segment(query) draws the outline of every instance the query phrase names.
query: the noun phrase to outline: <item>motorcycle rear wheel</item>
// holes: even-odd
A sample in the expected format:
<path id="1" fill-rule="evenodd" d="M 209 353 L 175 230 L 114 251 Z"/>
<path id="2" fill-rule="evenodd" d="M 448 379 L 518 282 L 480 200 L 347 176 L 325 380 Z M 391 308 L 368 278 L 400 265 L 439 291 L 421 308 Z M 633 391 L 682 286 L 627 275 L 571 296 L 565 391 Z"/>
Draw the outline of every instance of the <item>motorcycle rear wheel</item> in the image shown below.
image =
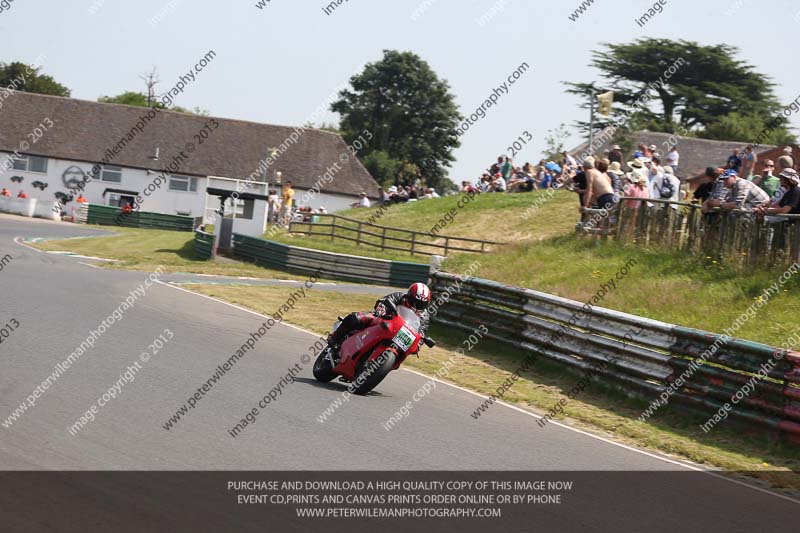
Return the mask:
<path id="1" fill-rule="evenodd" d="M 361 367 L 353 383 L 355 387 L 352 391 L 357 395 L 365 395 L 376 387 L 388 374 L 392 369 L 395 363 L 395 353 L 391 350 L 387 348 L 382 354 L 372 361 L 366 361 Z"/>
<path id="2" fill-rule="evenodd" d="M 312 371 L 316 380 L 322 383 L 327 383 L 334 379 L 337 375 L 334 371 L 330 361 L 326 356 L 327 356 L 328 347 L 320 353 L 315 361 Z"/>

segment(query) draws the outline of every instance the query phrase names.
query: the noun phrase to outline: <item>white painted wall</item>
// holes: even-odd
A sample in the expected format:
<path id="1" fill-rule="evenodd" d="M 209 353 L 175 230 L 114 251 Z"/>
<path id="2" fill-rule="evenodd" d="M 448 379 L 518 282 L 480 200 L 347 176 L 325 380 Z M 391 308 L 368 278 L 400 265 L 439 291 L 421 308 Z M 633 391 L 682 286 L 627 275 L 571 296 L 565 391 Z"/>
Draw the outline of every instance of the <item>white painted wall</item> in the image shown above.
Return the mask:
<path id="1" fill-rule="evenodd" d="M 108 188 L 134 191 L 142 194 L 143 201 L 140 210 L 169 214 L 189 213 L 189 216 L 197 217 L 202 215 L 205 203 L 206 178 L 198 177 L 197 192 L 188 192 L 168 190 L 168 184 L 164 184 L 149 196 L 143 195 L 143 191 L 158 176 L 159 172 L 126 168 L 122 168 L 122 177 L 120 183 L 103 181 L 99 177 L 86 184 L 83 194 L 91 204 L 109 205 L 110 195 L 103 196 L 103 191 Z M 0 187 L 7 187 L 15 197 L 21 189 L 31 197 L 43 202 L 55 201 L 54 193 L 58 191 L 69 192 L 62 179 L 63 173 L 72 167 L 76 167 L 88 175 L 94 163 L 78 162 L 49 158 L 47 174 L 13 169 L 0 173 Z M 30 185 L 36 180 L 48 183 L 48 187 L 43 191 Z M 11 183 L 11 176 L 23 176 L 23 183 Z M 0 151 L 0 161 L 4 161 L 9 154 Z M 73 202 L 66 207 L 72 207 Z"/>
<path id="2" fill-rule="evenodd" d="M 101 176 L 87 183 L 83 193 L 90 204 L 110 205 L 110 194 L 102 195 L 106 188 L 137 192 L 144 198 L 139 210 L 171 214 L 186 214 L 193 217 L 204 216 L 204 222 L 213 224 L 216 217 L 213 211 L 220 207 L 217 197 L 205 195 L 207 186 L 232 190 L 237 190 L 238 184 L 245 181 L 219 177 L 197 177 L 197 192 L 171 191 L 165 183 L 148 197 L 143 194 L 148 185 L 154 182 L 160 172 L 123 168 L 121 182 L 102 181 Z M 3 172 L 0 164 L 0 187 L 7 187 L 15 197 L 21 189 L 31 198 L 37 198 L 40 204 L 55 202 L 54 192 L 69 192 L 62 179 L 63 174 L 72 167 L 76 167 L 88 175 L 94 163 L 69 161 L 49 157 L 47 174 L 11 169 Z M 325 193 L 317 193 L 297 188 L 294 199 L 298 207 L 309 206 L 316 210 L 323 205 L 329 213 L 347 209 L 358 197 Z M 253 220 L 237 220 L 234 231 L 259 237 L 264 231 L 267 215 L 267 202 L 255 201 Z M 267 185 L 262 183 L 254 183 L 249 187 L 243 187 L 242 191 L 262 195 L 268 195 Z M 32 187 L 32 183 L 37 180 L 49 183 L 45 191 Z M 20 184 L 9 181 L 12 176 L 21 176 L 25 179 Z M 69 215 L 78 204 L 72 202 L 65 207 Z M 0 162 L 12 154 L 0 151 Z M 225 208 L 227 214 L 233 210 L 229 201 Z M 279 192 L 280 188 L 272 184 L 271 188 Z"/>

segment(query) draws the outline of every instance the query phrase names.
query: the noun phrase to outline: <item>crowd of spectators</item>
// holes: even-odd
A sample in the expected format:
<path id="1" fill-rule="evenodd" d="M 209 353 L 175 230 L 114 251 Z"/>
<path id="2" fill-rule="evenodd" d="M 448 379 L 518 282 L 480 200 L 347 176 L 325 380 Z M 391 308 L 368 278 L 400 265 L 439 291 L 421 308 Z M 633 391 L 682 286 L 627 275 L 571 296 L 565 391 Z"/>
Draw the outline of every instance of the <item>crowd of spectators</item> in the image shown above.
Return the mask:
<path id="1" fill-rule="evenodd" d="M 536 165 L 527 162 L 521 167 L 515 165 L 512 158 L 504 156 L 499 156 L 496 163 L 492 164 L 473 184 L 468 181 L 461 181 L 461 192 L 470 193 L 517 193 L 560 188 L 564 186 L 564 177 L 569 167 L 578 165 L 575 159 L 565 151 L 563 155 L 564 159 L 559 162 L 542 160 Z"/>
<path id="2" fill-rule="evenodd" d="M 778 169 L 772 160 L 764 160 L 758 173 L 758 158 L 752 146 L 748 145 L 744 150 L 734 149 L 722 167 L 709 166 L 699 180 L 691 177 L 682 181 L 678 176 L 680 155 L 677 146 L 673 146 L 667 154 L 663 155 L 657 151 L 656 146 L 640 144 L 627 162 L 619 145 L 614 145 L 601 157 L 587 157 L 578 165 L 566 164 L 560 179 L 578 194 L 580 207 L 611 210 L 625 197 L 624 206 L 635 209 L 668 206 L 676 210 L 682 200 L 699 205 L 705 214 L 718 209 L 748 212 L 757 217 L 767 217 L 768 223 L 786 220 L 779 215 L 800 214 L 800 176 L 796 170 L 791 148 L 787 146 L 778 161 Z M 633 199 L 664 200 L 668 202 L 641 201 Z"/>

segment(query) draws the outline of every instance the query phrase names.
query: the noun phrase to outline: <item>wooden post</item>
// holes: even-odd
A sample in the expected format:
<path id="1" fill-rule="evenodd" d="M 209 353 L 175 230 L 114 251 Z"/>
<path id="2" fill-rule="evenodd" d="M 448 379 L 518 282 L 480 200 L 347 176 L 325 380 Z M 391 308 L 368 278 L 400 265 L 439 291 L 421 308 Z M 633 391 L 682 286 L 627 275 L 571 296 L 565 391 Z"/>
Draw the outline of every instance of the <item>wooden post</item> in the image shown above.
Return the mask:
<path id="1" fill-rule="evenodd" d="M 411 243 L 410 252 L 413 257 L 414 254 L 415 240 L 416 234 L 417 233 L 413 232 L 411 234 Z"/>
<path id="2" fill-rule="evenodd" d="M 335 237 L 335 233 L 336 221 L 335 223 L 336 218 L 335 215 L 331 217 L 331 241 L 334 241 Z"/>
<path id="3" fill-rule="evenodd" d="M 449 237 L 445 237 L 445 256 L 449 255 L 448 254 L 449 248 Z"/>
<path id="4" fill-rule="evenodd" d="M 386 231 L 386 227 L 384 226 L 382 231 L 381 242 L 381 250 L 385 250 L 385 245 Z"/>
<path id="5" fill-rule="evenodd" d="M 356 242 L 357 246 L 360 246 L 361 242 L 362 228 L 362 223 L 360 222 L 358 223 L 357 234 L 357 238 Z"/>

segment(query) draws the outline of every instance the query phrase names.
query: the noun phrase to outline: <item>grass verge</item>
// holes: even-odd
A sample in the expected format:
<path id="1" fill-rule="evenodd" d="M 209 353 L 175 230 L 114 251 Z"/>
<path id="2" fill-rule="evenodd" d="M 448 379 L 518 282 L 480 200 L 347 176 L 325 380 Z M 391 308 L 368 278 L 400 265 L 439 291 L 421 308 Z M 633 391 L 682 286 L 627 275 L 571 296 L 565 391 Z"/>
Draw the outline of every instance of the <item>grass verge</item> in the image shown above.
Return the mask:
<path id="1" fill-rule="evenodd" d="M 727 328 L 758 299 L 763 297 L 764 290 L 776 283 L 786 268 L 734 270 L 705 258 L 695 258 L 680 254 L 622 246 L 611 240 L 603 243 L 572 234 L 536 243 L 523 243 L 507 247 L 502 254 L 487 254 L 476 258 L 481 263 L 474 276 L 539 290 L 583 302 L 587 301 L 626 264 L 631 264 L 629 271 L 599 305 L 609 308 L 649 318 L 720 333 Z M 800 304 L 796 295 L 800 289 L 800 275 L 792 275 L 756 314 L 737 331 L 736 336 L 768 344 L 781 346 L 793 334 L 799 331 Z M 445 270 L 457 273 L 464 272 L 476 257 L 456 256 L 445 262 Z"/>
<path id="2" fill-rule="evenodd" d="M 127 228 L 113 228 L 117 235 L 74 239 L 41 241 L 33 244 L 36 248 L 47 251 L 67 251 L 83 255 L 113 259 L 119 262 L 102 264 L 105 268 L 132 270 L 154 271 L 160 264 L 166 272 L 187 272 L 217 275 L 257 277 L 279 279 L 299 279 L 303 277 L 280 271 L 272 270 L 249 263 L 228 260 L 210 261 L 202 261 L 194 258 L 194 234 L 188 232 Z M 88 226 L 108 230 L 107 226 Z"/>
<path id="3" fill-rule="evenodd" d="M 800 467 L 800 450 L 785 444 L 769 441 L 759 436 L 749 436 L 723 425 L 706 434 L 698 426 L 705 420 L 663 408 L 646 424 L 636 421 L 646 402 L 630 398 L 593 382 L 578 396 L 567 402 L 564 414 L 555 417 L 565 423 L 636 447 L 653 450 L 669 456 L 733 472 L 749 472 L 777 487 L 800 490 L 800 477 L 795 473 Z M 448 381 L 486 395 L 491 394 L 519 364 L 519 354 L 508 347 L 485 339 L 467 356 L 456 356 L 457 364 L 447 376 Z M 561 400 L 581 377 L 563 366 L 540 361 L 509 390 L 504 400 L 543 413 Z M 308 295 L 306 304 L 294 310 L 287 320 L 321 335 L 327 334 L 334 317 L 354 309 L 370 309 L 374 303 L 375 296 L 311 290 Z M 269 315 L 285 301 L 287 288 L 204 285 L 191 285 L 191 290 L 234 303 L 264 314 Z M 431 375 L 437 372 L 454 355 L 453 351 L 463 340 L 461 333 L 435 324 L 430 332 L 439 343 L 438 347 L 423 350 L 419 359 L 412 357 L 405 362 L 409 367 Z M 464 412 L 465 423 L 482 423 Z M 481 403 L 475 398 L 475 408 Z M 545 427 L 536 430 L 545 431 L 551 430 Z"/>

